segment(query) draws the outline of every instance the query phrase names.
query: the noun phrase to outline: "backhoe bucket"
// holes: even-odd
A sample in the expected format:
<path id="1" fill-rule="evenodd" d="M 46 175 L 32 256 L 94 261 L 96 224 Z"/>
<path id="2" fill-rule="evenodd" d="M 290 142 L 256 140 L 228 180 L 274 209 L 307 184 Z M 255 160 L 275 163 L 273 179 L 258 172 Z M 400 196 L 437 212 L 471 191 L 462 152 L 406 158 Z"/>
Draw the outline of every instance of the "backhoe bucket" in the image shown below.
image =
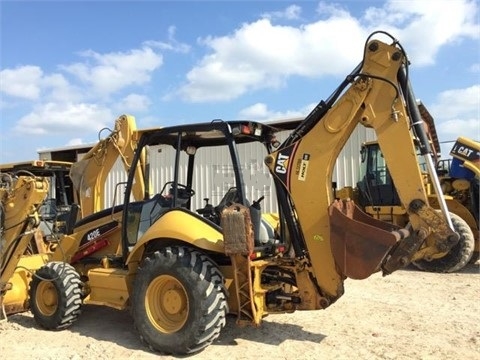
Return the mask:
<path id="1" fill-rule="evenodd" d="M 330 221 L 330 235 L 332 252 L 336 263 L 342 273 L 348 277 L 354 279 L 365 279 L 375 272 L 379 271 L 382 263 L 385 257 L 396 243 L 401 239 L 407 237 L 409 234 L 408 230 L 399 227 L 373 218 L 365 213 L 351 201 L 343 202 L 337 200 L 329 207 Z"/>

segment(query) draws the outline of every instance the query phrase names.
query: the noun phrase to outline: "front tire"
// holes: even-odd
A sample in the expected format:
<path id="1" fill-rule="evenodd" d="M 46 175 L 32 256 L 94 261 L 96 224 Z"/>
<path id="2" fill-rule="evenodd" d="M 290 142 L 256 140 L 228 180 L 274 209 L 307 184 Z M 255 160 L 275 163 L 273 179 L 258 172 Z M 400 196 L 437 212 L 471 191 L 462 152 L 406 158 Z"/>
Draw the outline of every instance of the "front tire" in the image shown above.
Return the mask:
<path id="1" fill-rule="evenodd" d="M 185 247 L 174 247 L 165 248 L 155 252 L 144 260 L 137 273 L 134 285 L 132 304 L 132 313 L 135 326 L 139 333 L 141 338 L 151 349 L 165 354 L 182 355 L 194 353 L 204 348 L 213 342 L 219 336 L 221 329 L 225 326 L 228 309 L 223 277 L 219 270 L 207 256 L 195 250 Z"/>
<path id="2" fill-rule="evenodd" d="M 475 243 L 474 235 L 466 222 L 456 214 L 450 213 L 451 218 L 454 229 L 460 236 L 458 243 L 443 257 L 429 261 L 425 260 L 420 260 L 412 262 L 417 268 L 424 271 L 442 273 L 449 273 L 457 271 L 463 268 L 471 259 L 474 251 Z"/>
<path id="3" fill-rule="evenodd" d="M 37 323 L 42 327 L 49 330 L 60 330 L 69 326 L 76 321 L 81 312 L 82 298 L 82 284 L 79 274 L 72 266 L 67 263 L 61 262 L 50 262 L 45 265 L 36 271 L 30 284 L 29 295 L 31 312 L 32 312 Z"/>

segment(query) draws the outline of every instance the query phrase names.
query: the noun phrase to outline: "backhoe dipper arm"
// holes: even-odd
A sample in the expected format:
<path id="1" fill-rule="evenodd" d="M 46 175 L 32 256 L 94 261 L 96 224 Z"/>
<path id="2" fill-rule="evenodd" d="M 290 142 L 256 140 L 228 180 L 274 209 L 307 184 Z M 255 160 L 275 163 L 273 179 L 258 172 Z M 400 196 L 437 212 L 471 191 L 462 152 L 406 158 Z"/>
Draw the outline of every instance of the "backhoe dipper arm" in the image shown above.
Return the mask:
<path id="1" fill-rule="evenodd" d="M 296 221 L 289 221 L 289 230 L 297 258 L 304 259 L 306 266 L 311 268 L 311 276 L 321 297 L 333 301 L 343 294 L 343 279 L 347 277 L 362 279 L 381 269 L 387 274 L 406 265 L 428 235 L 439 233 L 434 243 L 438 251 L 453 246 L 458 237 L 450 228 L 444 218 L 428 207 L 428 202 L 412 138 L 410 108 L 417 105 L 403 93 L 410 89 L 399 80 L 398 74 L 406 71 L 407 60 L 402 48 L 395 42 L 389 45 L 377 40 L 367 41 L 363 61 L 328 100 L 319 104 L 277 151 L 266 157 L 265 161 L 274 177 L 278 192 L 286 192 L 287 200 L 280 204 L 283 214 L 293 214 Z M 332 186 L 332 174 L 338 155 L 358 124 L 374 129 L 380 146 L 402 202 L 409 212 L 412 229 L 410 236 L 409 231 L 375 220 L 354 207 L 351 201 L 344 204 L 334 198 Z M 452 243 L 444 244 L 440 239 L 447 233 Z"/>
<path id="2" fill-rule="evenodd" d="M 104 186 L 110 172 L 118 158 L 120 158 L 128 174 L 136 147 L 136 142 L 135 138 L 136 128 L 135 118 L 127 115 L 122 115 L 115 122 L 115 127 L 109 136 L 104 139 L 100 139 L 98 143 L 79 161 L 73 164 L 70 171 L 70 176 L 74 186 L 79 194 L 80 209 L 82 218 L 86 216 L 94 213 L 104 208 Z M 143 177 L 144 169 L 140 171 L 135 171 L 136 176 L 132 193 L 136 201 L 144 199 L 145 187 Z M 141 161 L 139 167 L 146 163 Z"/>

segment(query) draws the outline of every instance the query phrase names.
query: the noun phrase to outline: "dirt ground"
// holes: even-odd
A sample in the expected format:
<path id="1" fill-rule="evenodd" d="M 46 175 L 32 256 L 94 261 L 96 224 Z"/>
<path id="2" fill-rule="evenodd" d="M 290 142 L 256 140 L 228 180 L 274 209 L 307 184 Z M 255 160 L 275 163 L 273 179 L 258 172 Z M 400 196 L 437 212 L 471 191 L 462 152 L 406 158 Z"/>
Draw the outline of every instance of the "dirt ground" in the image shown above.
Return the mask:
<path id="1" fill-rule="evenodd" d="M 191 359 L 327 359 L 463 359 L 480 359 L 480 262 L 469 265 L 460 272 L 451 274 L 432 274 L 409 269 L 400 271 L 386 277 L 376 274 L 363 281 L 346 280 L 346 294 L 327 310 L 268 316 L 260 328 L 238 328 L 232 316 L 216 342 L 201 352 L 186 358 Z M 69 329 L 58 332 L 40 330 L 29 313 L 18 314 L 9 317 L 9 321 L 0 325 L 0 359 L 73 359 L 175 359 L 171 357 L 151 353 L 143 346 L 133 328 L 130 313 L 94 306 L 85 306 L 79 320 Z"/>

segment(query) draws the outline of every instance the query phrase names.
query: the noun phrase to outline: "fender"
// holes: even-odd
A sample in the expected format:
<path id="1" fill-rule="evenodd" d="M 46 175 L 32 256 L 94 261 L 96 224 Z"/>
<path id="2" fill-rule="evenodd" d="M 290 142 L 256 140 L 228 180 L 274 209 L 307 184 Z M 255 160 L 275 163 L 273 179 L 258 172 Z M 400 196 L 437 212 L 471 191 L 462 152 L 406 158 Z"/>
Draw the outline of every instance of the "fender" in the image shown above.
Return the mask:
<path id="1" fill-rule="evenodd" d="M 220 253 L 224 253 L 223 235 L 220 230 L 211 225 L 201 218 L 180 209 L 174 209 L 164 214 L 152 225 L 138 241 L 132 250 L 131 250 L 126 262 L 127 265 L 132 262 L 139 262 L 143 254 L 144 245 L 153 240 L 161 238 L 176 239 L 193 245 L 204 250 L 216 252 Z"/>

